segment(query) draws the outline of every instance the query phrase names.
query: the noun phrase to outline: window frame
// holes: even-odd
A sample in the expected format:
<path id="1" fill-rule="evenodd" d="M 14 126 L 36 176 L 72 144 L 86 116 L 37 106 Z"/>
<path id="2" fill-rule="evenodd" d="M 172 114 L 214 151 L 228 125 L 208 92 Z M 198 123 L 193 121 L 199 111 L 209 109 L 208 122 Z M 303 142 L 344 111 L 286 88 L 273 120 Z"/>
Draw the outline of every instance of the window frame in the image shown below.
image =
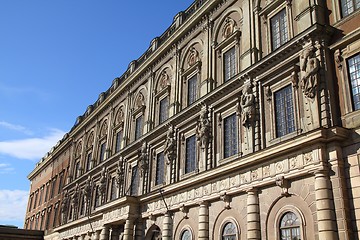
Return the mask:
<path id="1" fill-rule="evenodd" d="M 273 228 L 275 233 L 275 239 L 280 239 L 281 236 L 280 231 L 281 231 L 280 228 L 281 221 L 283 217 L 287 212 L 291 212 L 295 214 L 298 218 L 300 222 L 300 233 L 301 239 L 306 239 L 305 226 L 305 217 L 301 211 L 296 207 L 291 205 L 287 205 L 283 207 L 279 209 L 279 210 L 275 215 L 275 219 L 273 223 L 274 224 Z"/>
<path id="2" fill-rule="evenodd" d="M 190 106 L 191 106 L 201 97 L 200 93 L 201 81 L 201 61 L 198 61 L 181 73 L 182 83 L 183 87 L 182 88 L 183 95 L 182 93 L 182 105 L 184 108 Z M 189 80 L 194 79 L 192 78 L 196 77 L 196 87 L 195 91 L 196 97 L 195 95 L 195 100 L 189 104 Z"/>
<path id="3" fill-rule="evenodd" d="M 197 144 L 196 134 L 192 134 L 194 135 L 188 136 L 185 140 L 185 152 L 184 165 L 183 167 L 185 176 L 186 175 L 196 173 L 198 170 L 198 163 L 197 165 L 198 157 L 199 157 L 197 153 L 198 153 L 198 149 Z M 194 141 L 194 143 L 192 147 L 190 148 L 194 150 L 194 159 L 188 159 L 188 141 L 190 141 L 190 139 Z M 188 160 L 191 160 L 191 165 L 194 165 L 193 168 L 187 170 Z"/>
<path id="4" fill-rule="evenodd" d="M 339 0 L 339 9 L 341 18 L 345 18 L 351 15 L 360 9 L 360 5 L 357 9 L 357 3 L 355 1 L 357 0 L 349 0 L 352 2 L 353 6 L 353 11 L 348 13 L 348 14 L 345 15 L 344 12 L 343 5 L 343 1 L 345 0 Z"/>
<path id="5" fill-rule="evenodd" d="M 181 230 L 179 235 L 179 239 L 182 240 L 183 240 L 183 235 L 185 232 L 189 232 L 190 234 L 190 240 L 193 240 L 194 239 L 194 235 L 192 229 L 188 226 L 187 226 L 182 229 Z"/>
<path id="6" fill-rule="evenodd" d="M 347 80 L 349 88 L 349 92 L 351 96 L 351 109 L 353 112 L 358 111 L 360 110 L 360 100 L 359 101 L 358 106 L 359 104 L 359 108 L 357 110 L 355 104 L 353 91 L 354 87 L 352 84 L 352 81 L 350 71 L 350 66 L 349 61 L 354 58 L 357 57 L 359 58 L 359 67 L 360 65 L 360 52 L 356 54 L 354 54 L 350 56 L 346 59 L 346 73 L 348 77 Z M 360 83 L 357 87 L 359 88 L 359 92 L 358 94 L 360 99 L 360 85 Z M 358 70 L 358 71 L 360 75 L 360 67 Z M 356 80 L 360 81 L 360 78 Z"/>
<path id="7" fill-rule="evenodd" d="M 283 87 L 273 92 L 273 99 L 274 119 L 275 127 L 274 132 L 275 130 L 274 136 L 277 138 L 282 138 L 292 133 L 296 132 L 297 126 L 296 128 L 295 102 L 293 87 L 292 88 L 291 82 Z M 284 129 L 286 130 L 281 136 L 279 133 L 277 118 L 278 119 L 277 111 L 278 107 L 276 99 L 276 94 L 280 92 L 281 91 L 283 91 L 288 88 L 289 90 L 290 88 L 292 107 L 291 105 L 292 111 L 293 122 L 292 120 L 293 128 L 293 130 L 289 132 L 287 130 L 289 128 L 288 124 L 289 118 L 288 120 L 288 115 L 286 111 L 288 108 L 287 102 L 285 102 L 283 112 L 285 109 L 285 119 L 287 124 L 286 125 Z"/>
<path id="8" fill-rule="evenodd" d="M 156 187 L 164 185 L 164 184 L 166 181 L 166 169 L 165 156 L 164 151 L 160 151 L 156 153 L 155 152 L 154 171 L 154 186 Z M 162 175 L 162 179 L 158 180 L 158 173 L 159 167 L 158 163 L 159 159 L 159 155 L 160 157 L 162 154 L 162 169 L 163 167 Z M 159 181 L 161 182 L 158 182 Z"/>
<path id="9" fill-rule="evenodd" d="M 219 239 L 223 239 L 223 234 L 225 226 L 230 223 L 234 225 L 236 229 L 236 233 L 234 234 L 236 234 L 235 239 L 240 239 L 240 235 L 241 233 L 239 225 L 235 219 L 231 218 L 227 218 L 223 220 L 219 228 L 218 233 Z"/>

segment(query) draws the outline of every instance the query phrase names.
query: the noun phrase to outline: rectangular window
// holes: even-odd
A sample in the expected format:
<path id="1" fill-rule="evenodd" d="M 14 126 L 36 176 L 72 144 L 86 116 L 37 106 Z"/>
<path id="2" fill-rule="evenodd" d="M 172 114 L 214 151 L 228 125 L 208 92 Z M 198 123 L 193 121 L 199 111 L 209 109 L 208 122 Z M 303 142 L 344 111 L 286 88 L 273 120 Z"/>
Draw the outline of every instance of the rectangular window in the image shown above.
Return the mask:
<path id="1" fill-rule="evenodd" d="M 168 119 L 168 111 L 169 103 L 169 99 L 170 98 L 166 97 L 165 98 L 161 100 L 159 106 L 160 104 L 159 109 L 159 124 L 163 123 L 164 121 Z"/>
<path id="2" fill-rule="evenodd" d="M 115 147 L 115 152 L 118 153 L 121 149 L 121 145 L 123 133 L 122 129 L 120 132 L 119 130 L 116 134 Z"/>
<path id="3" fill-rule="evenodd" d="M 100 147 L 100 162 L 101 162 L 105 159 L 106 147 L 106 143 L 105 142 L 101 144 Z"/>
<path id="4" fill-rule="evenodd" d="M 192 136 L 186 139 L 186 152 L 185 173 L 187 173 L 194 172 L 196 168 L 196 139 L 195 135 Z"/>
<path id="5" fill-rule="evenodd" d="M 143 127 L 143 117 L 142 115 L 140 116 L 137 118 L 136 117 L 135 130 L 135 140 L 139 139 L 142 135 Z"/>
<path id="6" fill-rule="evenodd" d="M 39 203 L 39 207 L 42 203 L 42 200 L 44 188 L 42 187 L 40 190 Z"/>
<path id="7" fill-rule="evenodd" d="M 55 228 L 57 223 L 57 221 L 58 215 L 57 217 L 58 213 L 58 208 L 55 208 L 54 212 L 53 223 L 53 228 Z"/>
<path id="8" fill-rule="evenodd" d="M 272 17 L 270 21 L 271 27 L 272 49 L 273 50 L 275 50 L 285 43 L 288 39 L 288 34 L 286 16 L 286 9 L 284 9 L 278 13 L 273 17 Z"/>
<path id="9" fill-rule="evenodd" d="M 95 191 L 95 195 L 94 193 L 95 197 L 95 205 L 94 203 L 95 208 L 99 206 L 100 206 L 100 198 L 101 198 L 99 190 L 99 186 L 96 186 Z"/>
<path id="10" fill-rule="evenodd" d="M 61 191 L 62 191 L 63 181 L 63 174 L 61 174 L 59 178 L 59 182 L 58 193 L 59 195 Z M 79 164 L 80 166 L 80 161 Z"/>
<path id="11" fill-rule="evenodd" d="M 80 161 L 79 161 L 75 163 L 75 174 L 74 172 L 75 178 L 78 178 L 80 175 Z M 59 183 L 59 187 L 61 184 L 62 183 Z"/>
<path id="12" fill-rule="evenodd" d="M 341 0 L 341 5 L 342 17 L 343 17 L 347 16 L 352 13 L 356 10 L 360 8 L 360 0 Z"/>
<path id="13" fill-rule="evenodd" d="M 33 207 L 34 210 L 36 207 L 37 202 L 38 198 L 38 192 L 36 192 L 35 195 L 35 199 Z"/>
<path id="14" fill-rule="evenodd" d="M 188 106 L 195 102 L 197 99 L 197 75 L 194 75 L 194 76 L 190 78 L 187 82 L 188 82 L 188 95 L 187 93 L 188 99 L 187 104 Z"/>
<path id="15" fill-rule="evenodd" d="M 138 167 L 136 166 L 135 165 L 132 169 L 131 187 L 130 192 L 131 190 L 130 194 L 134 196 L 138 195 L 139 176 L 138 171 Z"/>
<path id="16" fill-rule="evenodd" d="M 86 170 L 87 171 L 91 170 L 91 166 L 92 154 L 90 151 L 87 155 Z"/>
<path id="17" fill-rule="evenodd" d="M 54 178 L 52 182 L 52 184 L 50 198 L 53 198 L 54 197 L 56 182 L 56 178 Z"/>
<path id="18" fill-rule="evenodd" d="M 33 198 L 33 196 L 31 196 L 30 199 L 29 207 L 28 208 L 28 212 L 30 212 L 32 208 Z"/>
<path id="19" fill-rule="evenodd" d="M 237 154 L 238 150 L 238 137 L 237 122 L 237 118 L 235 113 L 224 119 L 224 158 L 230 157 L 231 156 Z"/>
<path id="20" fill-rule="evenodd" d="M 288 86 L 276 92 L 275 93 L 275 102 L 276 124 L 276 129 L 277 137 L 280 137 L 295 131 L 294 115 L 293 102 L 292 89 L 291 85 Z"/>
<path id="21" fill-rule="evenodd" d="M 232 47 L 231 49 L 224 53 L 224 81 L 227 81 L 231 79 L 236 73 L 236 60 L 235 47 Z"/>
<path id="22" fill-rule="evenodd" d="M 45 229 L 46 230 L 50 229 L 49 228 L 50 220 L 50 212 L 47 212 L 46 214 Z"/>
<path id="23" fill-rule="evenodd" d="M 46 202 L 48 198 L 48 194 L 50 186 L 50 184 L 46 184 L 46 186 L 45 197 L 44 202 Z"/>
<path id="24" fill-rule="evenodd" d="M 84 194 L 81 198 L 80 214 L 82 216 L 86 215 L 85 214 L 86 204 L 86 199 Z"/>
<path id="25" fill-rule="evenodd" d="M 347 60 L 349 61 L 348 62 L 348 71 L 350 78 L 351 86 L 352 90 L 352 94 L 353 106 L 354 110 L 359 110 L 360 108 L 360 53 Z"/>
<path id="26" fill-rule="evenodd" d="M 113 177 L 111 183 L 111 188 L 110 199 L 113 200 L 117 198 L 117 188 L 115 180 L 115 177 Z"/>
<path id="27" fill-rule="evenodd" d="M 156 166 L 156 179 L 155 183 L 156 185 L 163 184 L 164 180 L 164 170 L 165 166 L 164 159 L 164 153 L 162 152 L 158 154 L 157 153 Z"/>

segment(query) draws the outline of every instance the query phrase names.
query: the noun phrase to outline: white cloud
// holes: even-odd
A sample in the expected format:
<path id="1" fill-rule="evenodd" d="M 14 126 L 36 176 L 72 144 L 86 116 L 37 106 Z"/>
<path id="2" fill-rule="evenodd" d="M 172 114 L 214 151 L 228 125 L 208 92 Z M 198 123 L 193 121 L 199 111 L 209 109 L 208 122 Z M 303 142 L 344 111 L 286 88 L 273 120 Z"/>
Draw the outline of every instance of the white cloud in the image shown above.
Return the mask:
<path id="1" fill-rule="evenodd" d="M 31 131 L 24 127 L 20 125 L 17 125 L 9 123 L 4 121 L 0 121 L 0 127 L 2 127 L 12 130 L 21 132 L 28 135 L 32 135 L 33 133 Z"/>
<path id="2" fill-rule="evenodd" d="M 18 190 L 0 190 L 0 218 L 2 222 L 7 223 L 5 222 L 20 221 L 24 221 L 26 210 L 29 193 L 28 191 Z"/>
<path id="3" fill-rule="evenodd" d="M 14 168 L 9 165 L 11 164 L 0 163 L 0 174 L 14 173 L 15 168 L 14 170 Z"/>
<path id="4" fill-rule="evenodd" d="M 59 140 L 63 138 L 65 132 L 57 129 L 51 129 L 47 136 L 40 138 L 31 138 L 16 140 L 0 141 L 0 154 L 11 156 L 19 159 L 40 160 Z"/>

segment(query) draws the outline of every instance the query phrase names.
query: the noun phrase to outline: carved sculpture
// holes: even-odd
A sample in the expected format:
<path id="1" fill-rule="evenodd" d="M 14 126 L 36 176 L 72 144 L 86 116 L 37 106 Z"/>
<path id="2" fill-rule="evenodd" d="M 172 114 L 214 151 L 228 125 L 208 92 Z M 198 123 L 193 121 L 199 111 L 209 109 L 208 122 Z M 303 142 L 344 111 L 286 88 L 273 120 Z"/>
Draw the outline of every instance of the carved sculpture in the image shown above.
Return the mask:
<path id="1" fill-rule="evenodd" d="M 300 81 L 300 85 L 302 89 L 305 96 L 305 97 L 310 98 L 314 98 L 316 94 L 317 90 L 318 82 L 318 73 L 320 66 L 319 60 L 316 58 L 315 54 L 315 50 L 313 46 L 311 45 L 303 50 L 300 55 L 300 65 L 302 73 L 302 76 Z"/>
<path id="2" fill-rule="evenodd" d="M 120 158 L 116 171 L 116 179 L 115 177 L 116 183 L 118 188 L 123 185 L 124 181 L 124 175 L 123 160 L 124 159 Z"/>
<path id="3" fill-rule="evenodd" d="M 200 112 L 200 115 L 196 131 L 197 137 L 197 141 L 198 141 L 200 146 L 203 150 L 206 149 L 207 149 L 209 143 L 210 135 L 210 128 L 211 126 L 210 121 L 208 115 L 208 110 L 206 105 L 204 106 L 203 106 Z"/>
<path id="4" fill-rule="evenodd" d="M 282 191 L 281 195 L 287 197 L 291 195 L 288 192 L 289 185 L 288 180 L 283 177 L 285 176 L 280 176 L 276 178 L 276 185 L 279 186 L 282 190 Z"/>
<path id="5" fill-rule="evenodd" d="M 67 192 L 66 191 L 63 197 L 63 201 L 62 199 L 61 206 L 62 220 L 62 224 L 65 224 L 66 223 L 69 204 L 69 197 Z"/>
<path id="6" fill-rule="evenodd" d="M 166 140 L 165 142 L 164 153 L 166 157 L 166 162 L 169 166 L 176 158 L 176 139 L 173 126 L 170 126 L 168 130 Z"/>
<path id="7" fill-rule="evenodd" d="M 104 196 L 106 191 L 106 171 L 105 167 L 103 167 L 101 173 L 100 179 L 99 190 L 101 195 Z"/>
<path id="8" fill-rule="evenodd" d="M 187 61 L 187 62 L 190 67 L 194 65 L 195 65 L 195 63 L 199 61 L 199 54 L 197 50 L 193 47 L 189 50 L 189 55 Z"/>
<path id="9" fill-rule="evenodd" d="M 144 173 L 147 171 L 148 167 L 148 153 L 147 146 L 146 142 L 143 142 L 142 146 L 138 153 L 138 164 L 140 171 L 141 176 L 144 176 Z"/>
<path id="10" fill-rule="evenodd" d="M 253 123 L 255 115 L 255 97 L 252 92 L 252 85 L 251 83 L 244 85 L 243 93 L 240 100 L 240 104 L 242 115 L 242 124 L 245 126 L 249 126 Z"/>

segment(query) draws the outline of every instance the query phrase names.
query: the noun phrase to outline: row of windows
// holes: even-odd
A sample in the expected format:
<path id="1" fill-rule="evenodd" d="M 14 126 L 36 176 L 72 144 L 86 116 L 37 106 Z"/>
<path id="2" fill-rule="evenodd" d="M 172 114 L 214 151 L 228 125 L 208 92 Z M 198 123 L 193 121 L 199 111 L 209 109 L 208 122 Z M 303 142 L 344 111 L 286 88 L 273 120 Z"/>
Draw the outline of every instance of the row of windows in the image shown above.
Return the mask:
<path id="1" fill-rule="evenodd" d="M 344 17 L 349 15 L 355 11 L 360 8 L 360 0 L 341 0 L 341 8 L 342 16 Z"/>
<path id="2" fill-rule="evenodd" d="M 289 211 L 282 215 L 280 219 L 280 223 L 277 230 L 279 235 L 279 239 L 284 240 L 302 240 L 301 229 L 301 223 L 299 217 L 293 212 Z M 235 240 L 240 239 L 240 232 L 237 226 L 234 222 L 228 220 L 224 225 L 221 231 L 221 240 Z M 193 240 L 195 239 L 192 233 L 192 229 L 186 228 L 180 233 L 180 240 Z"/>
<path id="3" fill-rule="evenodd" d="M 42 215 L 40 212 L 36 215 L 31 216 L 33 217 L 27 219 L 25 223 L 25 229 L 36 230 L 47 230 L 51 228 L 55 228 L 59 222 L 59 215 L 58 213 L 59 209 L 54 207 L 54 211 L 49 210 L 49 212 L 45 209 Z M 51 216 L 52 211 L 53 212 L 53 216 Z"/>
<path id="4" fill-rule="evenodd" d="M 30 197 L 28 209 L 29 213 L 32 209 L 36 209 L 39 206 L 45 203 L 53 198 L 55 194 L 56 186 L 57 182 L 57 178 L 56 177 L 48 183 L 43 185 L 40 189 L 31 194 Z M 57 194 L 60 194 L 64 183 L 63 174 L 59 174 L 59 180 L 57 190 Z M 44 194 L 45 191 L 45 196 Z"/>

